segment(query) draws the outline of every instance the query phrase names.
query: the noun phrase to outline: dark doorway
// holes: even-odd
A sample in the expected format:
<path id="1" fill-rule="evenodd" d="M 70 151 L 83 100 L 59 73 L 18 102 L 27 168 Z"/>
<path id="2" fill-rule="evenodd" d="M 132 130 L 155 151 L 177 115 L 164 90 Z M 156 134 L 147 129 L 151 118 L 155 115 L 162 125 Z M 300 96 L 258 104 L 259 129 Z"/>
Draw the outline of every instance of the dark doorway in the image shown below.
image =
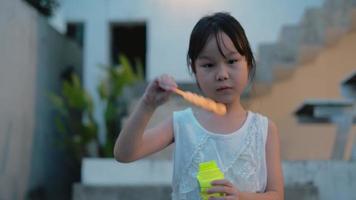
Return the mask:
<path id="1" fill-rule="evenodd" d="M 111 62 L 114 66 L 118 64 L 118 58 L 119 54 L 123 54 L 127 56 L 132 65 L 135 66 L 135 60 L 139 60 L 142 64 L 143 69 L 144 77 L 146 77 L 146 23 L 115 23 L 111 25 Z M 136 69 L 133 70 L 137 71 Z"/>

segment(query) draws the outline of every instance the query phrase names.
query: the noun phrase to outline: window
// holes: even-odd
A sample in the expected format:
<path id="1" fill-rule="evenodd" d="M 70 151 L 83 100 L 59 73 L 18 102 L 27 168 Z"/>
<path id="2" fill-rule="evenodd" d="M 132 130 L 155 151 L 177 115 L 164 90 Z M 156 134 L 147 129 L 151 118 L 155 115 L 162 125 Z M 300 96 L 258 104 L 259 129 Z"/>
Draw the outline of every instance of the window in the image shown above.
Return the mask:
<path id="1" fill-rule="evenodd" d="M 114 66 L 118 64 L 118 54 L 122 54 L 126 55 L 133 66 L 135 66 L 135 60 L 138 59 L 142 63 L 144 76 L 145 78 L 146 66 L 146 23 L 115 23 L 111 25 L 111 62 Z"/>
<path id="2" fill-rule="evenodd" d="M 82 47 L 83 47 L 84 35 L 84 24 L 82 23 L 67 23 L 67 29 L 66 33 L 67 37 L 71 38 L 72 39 L 76 42 Z"/>

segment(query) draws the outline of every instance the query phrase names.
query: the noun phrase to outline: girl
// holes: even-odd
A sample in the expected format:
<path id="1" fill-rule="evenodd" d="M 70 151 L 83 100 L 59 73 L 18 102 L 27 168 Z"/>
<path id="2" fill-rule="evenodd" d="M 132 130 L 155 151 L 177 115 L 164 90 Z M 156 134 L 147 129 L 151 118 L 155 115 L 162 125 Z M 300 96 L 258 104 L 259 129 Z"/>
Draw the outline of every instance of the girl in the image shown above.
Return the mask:
<path id="1" fill-rule="evenodd" d="M 174 112 L 173 116 L 150 130 L 145 127 L 157 107 L 167 101 L 172 92 L 177 86 L 173 78 L 167 75 L 163 75 L 157 78 L 149 84 L 136 109 L 132 114 L 122 130 L 115 144 L 114 153 L 116 159 L 121 162 L 131 162 L 163 149 L 174 142 L 175 146 L 174 155 L 173 185 L 172 199 L 200 199 L 199 192 L 199 184 L 196 178 L 199 163 L 212 160 L 216 161 L 219 167 L 224 174 L 225 179 L 212 181 L 212 188 L 208 189 L 208 194 L 223 193 L 223 197 L 212 197 L 208 199 L 255 200 L 282 200 L 284 196 L 279 144 L 279 137 L 276 126 L 272 121 L 261 115 L 244 109 L 240 101 L 240 97 L 248 83 L 253 77 L 255 70 L 255 62 L 250 46 L 243 29 L 238 21 L 227 13 L 216 13 L 198 20 L 191 34 L 187 58 L 188 64 L 196 79 L 197 84 L 204 95 L 216 101 L 226 105 L 227 111 L 225 115 L 221 116 L 198 108 L 194 110 L 190 108 L 182 111 Z"/>

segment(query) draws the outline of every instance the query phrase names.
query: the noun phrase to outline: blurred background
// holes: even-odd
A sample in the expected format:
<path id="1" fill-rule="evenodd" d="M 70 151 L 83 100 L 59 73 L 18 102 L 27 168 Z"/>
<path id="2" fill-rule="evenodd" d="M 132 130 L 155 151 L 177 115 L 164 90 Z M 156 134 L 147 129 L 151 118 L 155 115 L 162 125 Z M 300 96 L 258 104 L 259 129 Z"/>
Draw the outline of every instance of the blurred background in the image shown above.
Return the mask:
<path id="1" fill-rule="evenodd" d="M 346 199 L 356 199 L 356 125 L 356 0 L 311 0 L 305 1 L 283 0 L 257 1 L 226 0 L 15 0 L 0 0 L 0 200 L 35 199 L 170 199 L 172 147 L 130 164 L 120 164 L 112 158 L 113 144 L 123 124 L 149 81 L 163 73 L 172 74 L 182 89 L 198 92 L 195 82 L 186 65 L 186 56 L 190 32 L 200 17 L 218 11 L 227 11 L 237 18 L 245 29 L 257 61 L 257 72 L 254 84 L 249 87 L 243 97 L 244 104 L 250 110 L 263 113 L 275 121 L 279 129 L 285 182 L 286 199 Z M 156 111 L 148 126 L 152 126 L 174 112 L 191 105 L 177 96 L 173 96 L 170 101 Z"/>

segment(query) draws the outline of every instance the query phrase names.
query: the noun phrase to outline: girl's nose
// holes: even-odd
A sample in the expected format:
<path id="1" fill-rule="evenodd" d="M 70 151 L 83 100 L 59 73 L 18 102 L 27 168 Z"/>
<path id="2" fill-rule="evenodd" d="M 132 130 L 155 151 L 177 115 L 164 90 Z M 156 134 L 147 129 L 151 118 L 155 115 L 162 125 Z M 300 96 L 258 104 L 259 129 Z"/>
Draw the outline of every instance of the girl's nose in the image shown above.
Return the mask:
<path id="1" fill-rule="evenodd" d="M 229 77 L 228 71 L 227 70 L 225 66 L 219 66 L 218 69 L 216 76 L 216 80 L 221 81 L 227 80 Z"/>

